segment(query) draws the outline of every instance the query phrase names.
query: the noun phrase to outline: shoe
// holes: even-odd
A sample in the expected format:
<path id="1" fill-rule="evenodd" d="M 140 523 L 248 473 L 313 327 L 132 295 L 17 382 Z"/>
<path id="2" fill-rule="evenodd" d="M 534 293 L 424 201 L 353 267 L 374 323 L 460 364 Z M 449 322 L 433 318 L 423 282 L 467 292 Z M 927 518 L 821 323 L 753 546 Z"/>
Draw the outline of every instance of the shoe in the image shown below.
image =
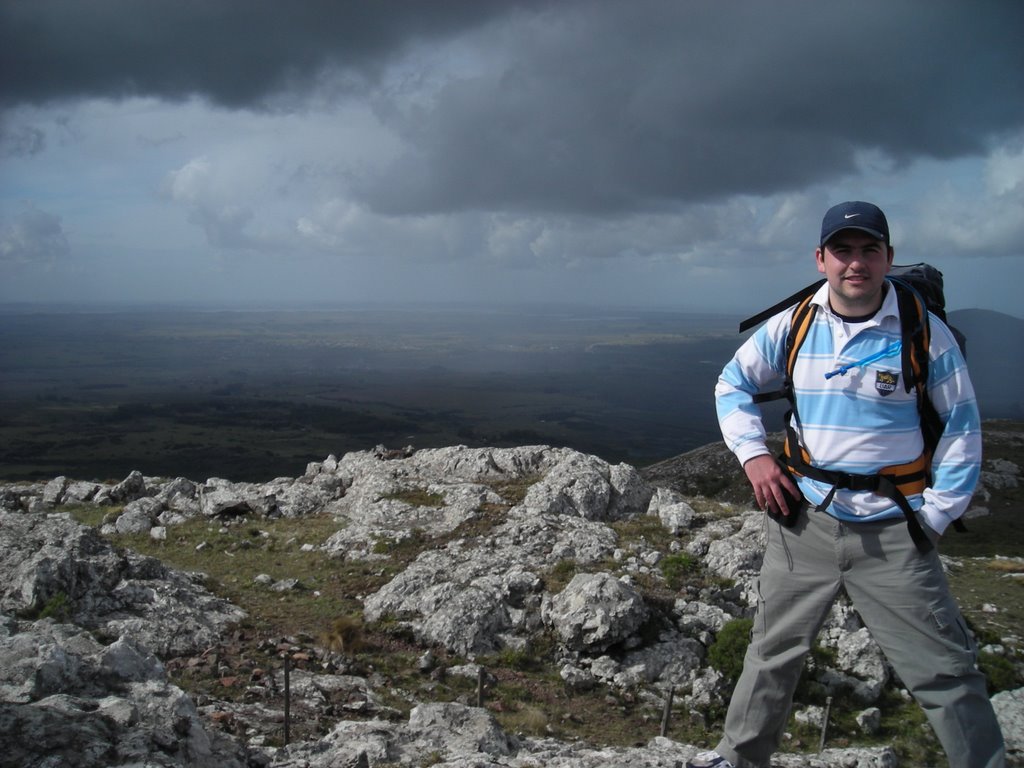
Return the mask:
<path id="1" fill-rule="evenodd" d="M 686 763 L 686 768 L 734 768 L 731 762 L 722 756 L 716 751 L 707 751 L 695 755 L 691 760 Z"/>

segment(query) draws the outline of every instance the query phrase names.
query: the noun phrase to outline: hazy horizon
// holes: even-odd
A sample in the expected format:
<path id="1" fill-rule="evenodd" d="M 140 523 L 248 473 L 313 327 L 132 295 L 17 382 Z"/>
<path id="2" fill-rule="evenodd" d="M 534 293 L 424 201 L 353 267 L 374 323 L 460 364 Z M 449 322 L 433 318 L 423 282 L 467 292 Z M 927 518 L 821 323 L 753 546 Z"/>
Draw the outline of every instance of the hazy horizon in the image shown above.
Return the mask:
<path id="1" fill-rule="evenodd" d="M 376 445 L 430 447 L 464 444 L 476 447 L 533 444 L 566 445 L 607 459 L 642 466 L 720 440 L 713 400 L 714 382 L 740 341 L 736 317 L 638 309 L 583 310 L 561 306 L 528 313 L 498 308 L 198 311 L 194 310 L 113 310 L 86 312 L 5 311 L 0 326 L 0 477 L 123 476 L 135 468 L 149 474 L 264 479 L 299 470 L 308 461 Z M 968 359 L 984 418 L 1024 418 L 1024 406 L 1017 383 L 1024 375 L 1024 356 L 1007 349 L 1007 337 L 1024 340 L 1024 321 L 970 310 L 957 316 L 968 337 Z M 782 429 L 781 409 L 767 421 L 769 430 Z"/>
<path id="2" fill-rule="evenodd" d="M 55 301 L 39 302 L 0 301 L 0 313 L 41 313 L 164 312 L 338 312 L 388 312 L 399 311 L 422 312 L 477 312 L 486 314 L 505 313 L 520 314 L 522 310 L 533 310 L 548 313 L 590 313 L 594 314 L 624 312 L 670 314 L 738 323 L 783 297 L 766 298 L 764 305 L 751 305 L 743 311 L 715 311 L 691 309 L 671 305 L 641 304 L 522 302 L 488 303 L 451 300 L 431 302 L 367 301 L 324 302 L 214 301 L 184 301 L 148 302 L 107 300 L 90 302 Z M 998 313 L 1024 321 L 1024 312 L 1008 312 L 983 306 L 965 307 L 946 306 L 947 313 L 980 311 Z"/>

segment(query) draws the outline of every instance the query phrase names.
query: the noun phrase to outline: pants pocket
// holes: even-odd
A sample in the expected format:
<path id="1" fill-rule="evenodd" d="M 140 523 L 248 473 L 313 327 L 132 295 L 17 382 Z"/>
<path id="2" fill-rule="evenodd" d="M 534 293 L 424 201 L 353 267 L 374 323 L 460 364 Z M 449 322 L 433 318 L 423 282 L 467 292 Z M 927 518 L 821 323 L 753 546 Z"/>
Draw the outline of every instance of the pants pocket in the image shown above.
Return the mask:
<path id="1" fill-rule="evenodd" d="M 945 652 L 945 657 L 949 664 L 942 670 L 958 676 L 971 671 L 975 666 L 977 660 L 976 645 L 958 607 L 947 600 L 931 606 L 931 616 L 936 634 Z"/>

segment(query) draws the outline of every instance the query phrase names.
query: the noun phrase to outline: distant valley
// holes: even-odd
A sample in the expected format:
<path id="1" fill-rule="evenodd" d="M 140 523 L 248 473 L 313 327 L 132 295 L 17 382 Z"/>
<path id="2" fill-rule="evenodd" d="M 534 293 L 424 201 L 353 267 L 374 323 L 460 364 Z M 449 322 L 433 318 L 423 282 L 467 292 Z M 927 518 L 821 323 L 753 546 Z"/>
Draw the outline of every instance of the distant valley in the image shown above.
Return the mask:
<path id="1" fill-rule="evenodd" d="M 70 312 L 0 311 L 0 477 L 7 479 L 47 478 L 62 474 L 80 478 L 115 479 L 136 468 L 147 474 L 260 481 L 299 473 L 308 461 L 378 445 L 423 447 L 543 444 L 562 445 L 642 467 L 719 439 L 712 398 L 715 379 L 739 342 L 737 318 L 642 310 L 591 310 L 539 307 L 513 309 L 428 308 L 218 312 L 162 310 Z M 984 418 L 1023 418 L 1024 320 L 984 310 L 952 312 L 950 320 L 967 334 L 970 365 Z"/>

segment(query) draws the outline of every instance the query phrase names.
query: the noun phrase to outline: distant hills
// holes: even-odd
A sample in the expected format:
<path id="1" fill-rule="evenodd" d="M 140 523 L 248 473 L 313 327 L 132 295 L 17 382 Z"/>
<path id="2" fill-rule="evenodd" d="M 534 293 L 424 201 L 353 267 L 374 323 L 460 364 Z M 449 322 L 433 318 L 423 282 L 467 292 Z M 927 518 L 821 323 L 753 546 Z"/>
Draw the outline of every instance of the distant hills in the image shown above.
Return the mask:
<path id="1" fill-rule="evenodd" d="M 1024 418 L 1024 319 L 986 309 L 971 309 L 949 312 L 948 321 L 967 336 L 967 360 L 983 418 Z"/>

